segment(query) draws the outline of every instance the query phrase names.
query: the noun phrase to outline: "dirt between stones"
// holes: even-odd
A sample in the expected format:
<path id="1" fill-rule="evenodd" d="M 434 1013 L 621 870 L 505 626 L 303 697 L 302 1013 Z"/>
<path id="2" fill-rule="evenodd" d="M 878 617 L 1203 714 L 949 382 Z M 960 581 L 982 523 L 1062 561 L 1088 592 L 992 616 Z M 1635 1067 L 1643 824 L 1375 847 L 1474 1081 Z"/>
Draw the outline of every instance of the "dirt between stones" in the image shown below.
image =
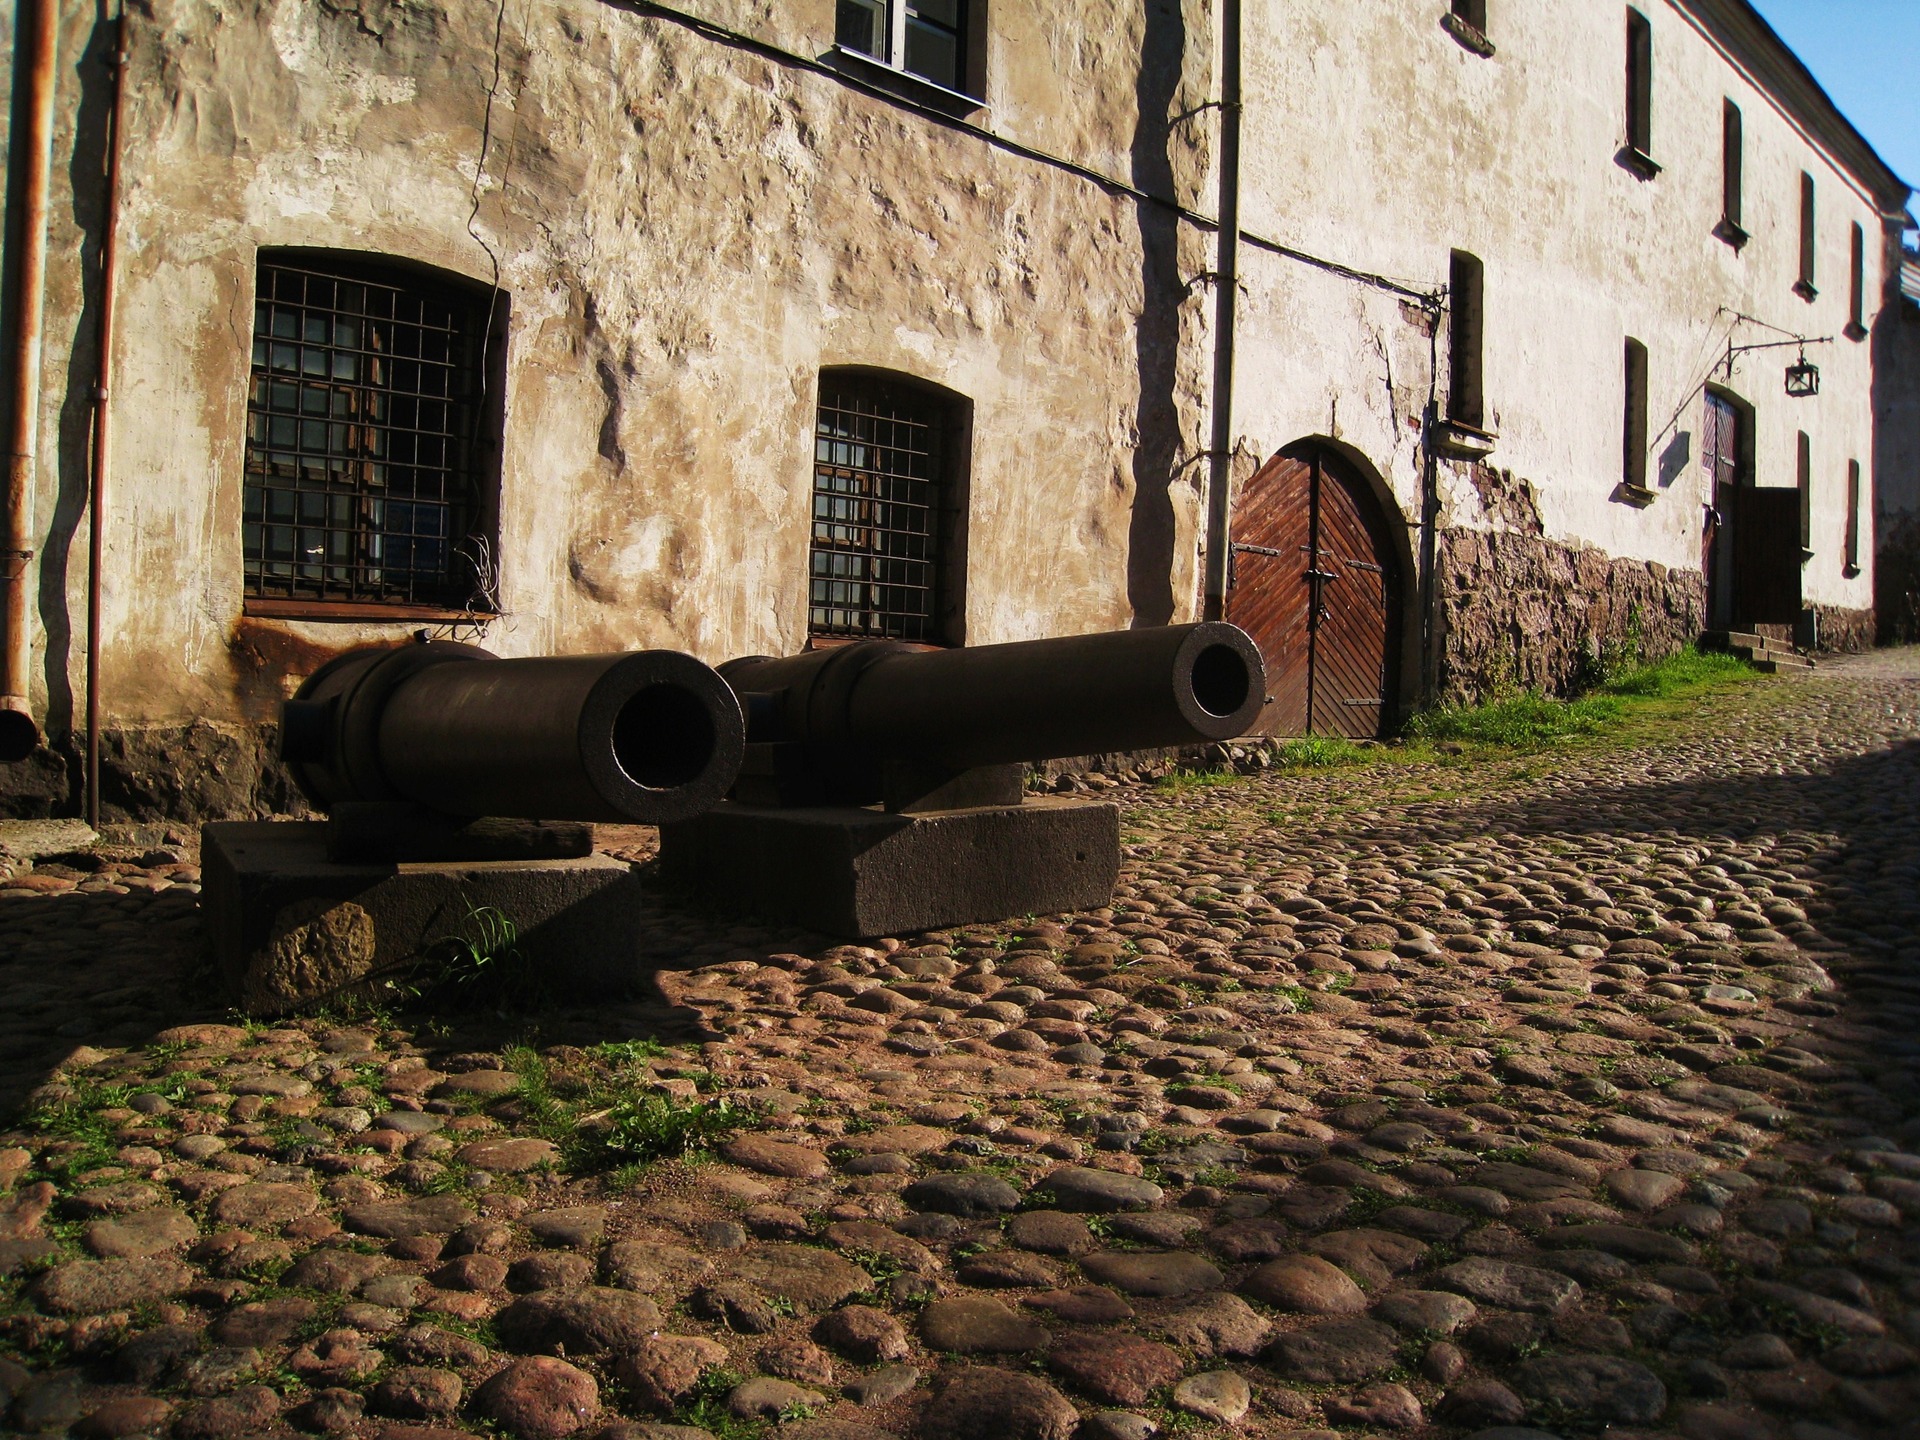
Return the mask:
<path id="1" fill-rule="evenodd" d="M 1128 858 L 1112 908 L 842 946 L 664 911 L 644 945 L 662 964 L 656 988 L 627 1002 L 513 1015 L 369 1016 L 234 1026 L 205 985 L 191 848 L 46 857 L 0 877 L 0 1089 L 13 1116 L 0 1138 L 0 1427 L 27 1434 L 428 1437 L 486 1434 L 581 1440 L 1140 1440 L 1201 1425 L 1264 1437 L 1345 1427 L 1441 1437 L 1506 1425 L 1555 1436 L 1603 1422 L 1645 1435 L 1920 1438 L 1920 754 L 1920 655 L 1867 655 L 1702 702 L 1693 734 L 1651 750 L 1601 746 L 1495 762 L 1273 774 L 1180 791 L 1119 784 Z M 709 1113 L 726 1122 L 689 1153 L 616 1154 L 611 1116 Z"/>

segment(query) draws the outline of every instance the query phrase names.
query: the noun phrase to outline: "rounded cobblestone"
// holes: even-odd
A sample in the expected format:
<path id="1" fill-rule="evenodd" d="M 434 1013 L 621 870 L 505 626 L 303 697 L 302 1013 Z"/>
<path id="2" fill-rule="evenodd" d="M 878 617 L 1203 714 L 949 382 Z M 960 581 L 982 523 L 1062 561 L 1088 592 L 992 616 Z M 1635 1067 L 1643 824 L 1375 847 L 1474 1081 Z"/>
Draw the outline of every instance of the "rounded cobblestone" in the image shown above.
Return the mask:
<path id="1" fill-rule="evenodd" d="M 1920 653 L 1898 650 L 1709 696 L 1645 737 L 1522 755 L 1395 755 L 1335 772 L 1272 771 L 1190 788 L 1117 777 L 1126 859 L 1111 908 L 843 945 L 662 910 L 636 943 L 660 976 L 657 996 L 515 1015 L 232 1026 L 193 976 L 202 944 L 191 844 L 17 870 L 0 939 L 0 1098 L 25 1110 L 0 1147 L 0 1391 L 17 1416 L 103 1434 L 167 1422 L 182 1436 L 364 1425 L 374 1415 L 461 1431 L 468 1410 L 559 1433 L 698 1440 L 684 1422 L 726 1400 L 798 1437 L 1150 1435 L 1166 1399 L 1195 1417 L 1279 1432 L 1554 1428 L 1569 1415 L 1693 1434 L 1920 1434 L 1920 1248 L 1920 760 Z M 623 1167 L 585 1160 L 615 1096 L 726 1107 L 714 1156 Z M 603 849 L 644 861 L 652 832 L 607 829 Z"/>

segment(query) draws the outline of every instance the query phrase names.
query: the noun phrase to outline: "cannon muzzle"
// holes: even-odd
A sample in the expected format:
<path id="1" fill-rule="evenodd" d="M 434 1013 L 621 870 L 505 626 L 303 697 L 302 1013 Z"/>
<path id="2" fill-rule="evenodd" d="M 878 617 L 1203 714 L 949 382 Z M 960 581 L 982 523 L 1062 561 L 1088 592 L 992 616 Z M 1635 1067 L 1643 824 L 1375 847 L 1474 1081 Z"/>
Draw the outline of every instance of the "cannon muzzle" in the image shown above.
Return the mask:
<path id="1" fill-rule="evenodd" d="M 469 644 L 431 642 L 398 648 L 364 648 L 339 655 L 309 677 L 282 710 L 282 755 L 307 798 L 322 811 L 347 801 L 409 801 L 447 815 L 658 824 L 692 817 L 718 802 L 734 784 L 743 754 L 744 720 L 734 694 L 714 670 L 689 656 L 667 650 L 595 656 L 502 659 Z"/>
<path id="2" fill-rule="evenodd" d="M 1265 671 L 1259 650 L 1245 632 L 1230 624 L 1209 622 L 927 652 L 894 642 L 864 641 L 783 659 L 744 657 L 719 668 L 751 715 L 749 741 L 798 749 L 835 799 L 878 798 L 881 770 L 888 764 L 907 764 L 951 773 L 1029 761 L 1216 741 L 1240 735 L 1255 721 L 1265 701 Z"/>

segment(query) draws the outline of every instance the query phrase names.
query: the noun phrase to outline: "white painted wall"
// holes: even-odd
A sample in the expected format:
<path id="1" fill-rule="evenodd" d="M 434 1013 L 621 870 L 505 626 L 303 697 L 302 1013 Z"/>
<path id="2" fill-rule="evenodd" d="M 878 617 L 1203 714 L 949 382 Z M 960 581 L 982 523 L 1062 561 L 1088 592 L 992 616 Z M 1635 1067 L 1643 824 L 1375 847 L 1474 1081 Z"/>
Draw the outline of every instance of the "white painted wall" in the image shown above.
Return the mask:
<path id="1" fill-rule="evenodd" d="M 1641 7 L 1654 24 L 1653 152 L 1663 172 L 1644 181 L 1615 162 L 1625 128 L 1625 5 L 1594 0 L 1492 0 L 1489 58 L 1470 53 L 1442 28 L 1439 0 L 1372 0 L 1365 5 L 1248 7 L 1244 216 L 1247 229 L 1360 268 L 1430 286 L 1445 284 L 1450 249 L 1467 249 L 1485 262 L 1487 419 L 1501 439 L 1489 463 L 1534 482 L 1549 539 L 1698 570 L 1706 479 L 1700 463 L 1701 386 L 1712 375 L 1755 406 L 1758 483 L 1793 486 L 1799 430 L 1813 439 L 1813 557 L 1803 572 L 1807 602 L 1860 610 L 1871 606 L 1870 544 L 1859 575 L 1842 574 L 1847 460 L 1873 472 L 1869 345 L 1846 337 L 1808 349 L 1823 375 L 1818 399 L 1788 400 L 1782 389 L 1788 350 L 1739 357 L 1731 380 L 1713 368 L 1728 345 L 1782 338 L 1733 319 L 1740 312 L 1792 332 L 1841 337 L 1848 306 L 1849 224 L 1866 229 L 1868 328 L 1883 288 L 1882 225 L 1872 195 L 1717 45 L 1683 5 L 1650 0 Z M 1374 459 L 1411 521 L 1420 491 L 1417 415 L 1430 373 L 1424 343 L 1394 299 L 1244 246 L 1243 363 L 1235 396 L 1237 427 L 1260 457 L 1301 436 L 1333 433 Z M 1652 505 L 1641 510 L 1616 497 L 1622 471 L 1623 339 L 1631 334 L 1649 347 Z M 1738 253 L 1711 233 L 1721 213 L 1721 110 L 1725 97 L 1742 107 L 1745 133 L 1744 222 L 1753 239 Z M 1818 298 L 1797 297 L 1799 175 L 1817 179 Z M 1462 466 L 1441 465 L 1442 525 L 1486 525 Z"/>

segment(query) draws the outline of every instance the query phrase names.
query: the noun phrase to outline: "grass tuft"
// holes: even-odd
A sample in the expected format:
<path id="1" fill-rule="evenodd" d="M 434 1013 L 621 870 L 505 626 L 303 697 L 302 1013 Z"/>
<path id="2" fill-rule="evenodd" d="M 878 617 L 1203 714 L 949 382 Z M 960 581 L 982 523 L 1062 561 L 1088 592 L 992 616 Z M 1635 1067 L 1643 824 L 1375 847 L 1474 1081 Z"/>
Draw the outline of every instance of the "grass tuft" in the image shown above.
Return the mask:
<path id="1" fill-rule="evenodd" d="M 645 1087 L 649 1077 L 635 1073 L 634 1052 L 624 1046 L 609 1056 L 587 1051 L 588 1065 L 559 1071 L 533 1049 L 519 1045 L 503 1052 L 504 1064 L 522 1078 L 516 1101 L 522 1123 L 560 1148 L 568 1168 L 577 1171 L 617 1171 L 628 1184 L 638 1176 L 637 1168 L 659 1160 L 696 1157 L 749 1124 L 753 1118 L 747 1109 L 728 1100 L 688 1099 Z M 626 1042 L 637 1047 L 651 1042 Z"/>
<path id="2" fill-rule="evenodd" d="M 1567 739 L 1599 735 L 1618 728 L 1655 702 L 1689 698 L 1708 690 L 1749 679 L 1756 674 L 1751 665 L 1735 656 L 1689 649 L 1654 664 L 1621 670 L 1575 699 L 1559 699 L 1530 690 L 1508 692 L 1476 706 L 1444 706 L 1412 717 L 1406 727 L 1406 737 L 1414 742 L 1457 742 L 1521 751 L 1542 749 Z"/>

